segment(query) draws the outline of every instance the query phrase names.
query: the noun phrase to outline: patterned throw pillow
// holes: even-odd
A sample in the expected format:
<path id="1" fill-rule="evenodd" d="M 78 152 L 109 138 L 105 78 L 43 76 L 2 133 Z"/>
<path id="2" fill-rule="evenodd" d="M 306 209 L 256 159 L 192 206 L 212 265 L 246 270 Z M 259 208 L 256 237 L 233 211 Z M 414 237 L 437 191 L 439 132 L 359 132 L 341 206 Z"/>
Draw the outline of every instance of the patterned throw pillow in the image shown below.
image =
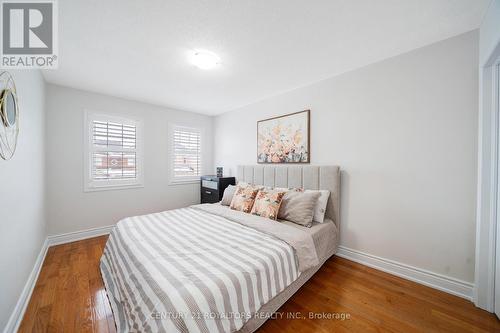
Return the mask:
<path id="1" fill-rule="evenodd" d="M 282 191 L 286 192 L 290 191 L 297 192 L 304 192 L 304 189 L 302 188 L 297 188 L 293 187 L 287 188 L 286 188 L 277 187 L 273 189 L 277 191 Z"/>
<path id="2" fill-rule="evenodd" d="M 250 212 L 254 203 L 255 198 L 259 190 L 260 189 L 249 186 L 242 186 L 238 185 L 236 190 L 231 201 L 230 208 L 234 210 L 242 211 L 246 213 Z"/>
<path id="3" fill-rule="evenodd" d="M 247 182 L 239 181 L 237 182 L 237 186 L 243 187 L 247 187 L 249 186 L 259 190 L 266 188 L 263 185 L 253 184 Z"/>
<path id="4" fill-rule="evenodd" d="M 276 220 L 278 215 L 279 210 L 283 197 L 286 192 L 282 191 L 278 191 L 260 190 L 257 194 L 253 207 L 251 211 L 251 214 Z"/>

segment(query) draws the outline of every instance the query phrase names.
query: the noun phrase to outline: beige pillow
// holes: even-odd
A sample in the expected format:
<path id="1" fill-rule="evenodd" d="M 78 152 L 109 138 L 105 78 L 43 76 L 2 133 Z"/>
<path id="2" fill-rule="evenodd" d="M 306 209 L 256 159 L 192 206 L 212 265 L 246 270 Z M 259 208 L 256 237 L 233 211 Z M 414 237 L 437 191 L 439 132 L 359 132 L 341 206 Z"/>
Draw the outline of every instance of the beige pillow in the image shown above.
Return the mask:
<path id="1" fill-rule="evenodd" d="M 315 206 L 320 196 L 320 192 L 305 192 L 289 191 L 284 195 L 278 215 L 278 218 L 290 221 L 307 227 L 311 227 L 313 219 Z"/>
<path id="2" fill-rule="evenodd" d="M 283 197 L 286 192 L 282 191 L 263 190 L 259 190 L 256 196 L 251 213 L 251 214 L 271 219 L 276 220 L 278 215 L 279 209 L 281 205 Z"/>
<path id="3" fill-rule="evenodd" d="M 221 205 L 229 206 L 236 191 L 237 187 L 233 185 L 229 185 L 224 191 L 223 196 L 221 201 Z"/>
<path id="4" fill-rule="evenodd" d="M 242 211 L 248 213 L 251 211 L 255 198 L 259 190 L 250 186 L 243 187 L 238 185 L 235 193 L 231 201 L 230 208 L 234 210 Z"/>
<path id="5" fill-rule="evenodd" d="M 323 223 L 329 196 L 330 196 L 330 191 L 326 190 L 306 190 L 305 193 L 320 193 L 320 195 L 316 203 L 316 205 L 314 209 L 313 221 L 321 223 Z"/>

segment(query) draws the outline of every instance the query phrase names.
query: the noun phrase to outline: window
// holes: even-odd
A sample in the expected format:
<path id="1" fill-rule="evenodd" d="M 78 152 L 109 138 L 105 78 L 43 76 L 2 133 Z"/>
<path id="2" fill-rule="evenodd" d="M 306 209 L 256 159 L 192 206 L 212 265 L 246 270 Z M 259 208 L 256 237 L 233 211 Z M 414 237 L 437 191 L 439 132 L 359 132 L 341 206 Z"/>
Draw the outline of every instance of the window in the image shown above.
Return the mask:
<path id="1" fill-rule="evenodd" d="M 201 133 L 200 129 L 173 125 L 170 132 L 171 138 L 172 178 L 172 183 L 198 181 L 201 174 L 202 163 L 201 158 Z"/>
<path id="2" fill-rule="evenodd" d="M 139 149 L 141 138 L 141 122 L 137 120 L 95 113 L 86 112 L 86 131 L 87 135 L 86 139 L 85 186 L 86 191 L 109 189 L 120 187 L 133 187 L 142 186 L 142 180 L 141 155 Z"/>

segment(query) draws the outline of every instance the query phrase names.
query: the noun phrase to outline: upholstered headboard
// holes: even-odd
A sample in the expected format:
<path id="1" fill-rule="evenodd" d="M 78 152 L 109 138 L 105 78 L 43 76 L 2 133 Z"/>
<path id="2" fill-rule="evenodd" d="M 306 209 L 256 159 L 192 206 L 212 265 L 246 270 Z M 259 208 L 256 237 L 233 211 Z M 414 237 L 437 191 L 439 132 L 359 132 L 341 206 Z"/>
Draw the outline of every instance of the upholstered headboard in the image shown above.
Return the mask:
<path id="1" fill-rule="evenodd" d="M 340 216 L 340 168 L 337 166 L 316 166 L 308 165 L 304 166 L 294 165 L 290 166 L 258 165 L 250 165 L 246 166 L 237 166 L 237 180 L 255 184 L 273 187 L 298 187 L 306 189 L 319 190 L 329 190 L 331 194 L 328 203 L 325 216 L 332 220 L 339 228 Z"/>

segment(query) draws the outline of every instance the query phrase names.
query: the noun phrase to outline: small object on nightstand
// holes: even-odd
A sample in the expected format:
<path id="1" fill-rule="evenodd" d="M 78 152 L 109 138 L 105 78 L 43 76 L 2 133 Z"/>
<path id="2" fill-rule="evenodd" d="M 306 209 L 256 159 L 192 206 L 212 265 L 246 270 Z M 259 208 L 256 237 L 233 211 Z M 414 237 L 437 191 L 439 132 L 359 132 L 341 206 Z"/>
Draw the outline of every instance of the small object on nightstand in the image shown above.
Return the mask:
<path id="1" fill-rule="evenodd" d="M 210 175 L 208 176 L 202 176 L 200 190 L 201 188 L 201 203 L 215 203 L 221 201 L 225 189 L 230 185 L 235 185 L 235 177 L 218 177 L 214 175 Z"/>
<path id="2" fill-rule="evenodd" d="M 217 177 L 223 177 L 223 167 L 217 167 L 216 169 Z"/>

